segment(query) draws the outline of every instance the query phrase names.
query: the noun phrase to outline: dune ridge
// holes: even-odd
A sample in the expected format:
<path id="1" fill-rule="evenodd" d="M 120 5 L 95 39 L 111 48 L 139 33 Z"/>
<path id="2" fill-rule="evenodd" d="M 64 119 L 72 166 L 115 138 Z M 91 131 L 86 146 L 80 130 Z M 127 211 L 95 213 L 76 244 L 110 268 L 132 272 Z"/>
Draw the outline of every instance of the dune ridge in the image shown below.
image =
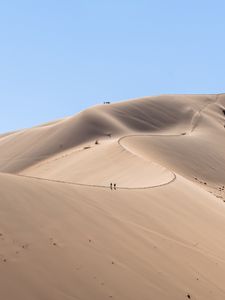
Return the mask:
<path id="1" fill-rule="evenodd" d="M 0 298 L 8 300 L 31 300 L 111 299 L 163 299 L 225 299 L 224 281 L 225 271 L 224 239 L 225 217 L 224 169 L 225 157 L 224 143 L 225 123 L 225 94 L 213 95 L 163 95 L 155 97 L 148 97 L 92 107 L 74 116 L 27 129 L 0 136 Z M 117 189 L 110 190 L 110 182 L 117 184 Z"/>

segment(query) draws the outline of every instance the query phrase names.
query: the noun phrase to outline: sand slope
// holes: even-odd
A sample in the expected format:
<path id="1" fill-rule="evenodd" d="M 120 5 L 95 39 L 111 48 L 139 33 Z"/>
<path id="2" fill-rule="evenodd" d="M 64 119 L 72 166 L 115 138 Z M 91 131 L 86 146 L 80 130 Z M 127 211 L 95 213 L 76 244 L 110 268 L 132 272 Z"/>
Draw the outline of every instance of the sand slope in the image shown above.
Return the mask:
<path id="1" fill-rule="evenodd" d="M 99 105 L 72 117 L 29 129 L 0 136 L 0 248 L 0 299 L 8 300 L 45 299 L 51 300 L 80 299 L 187 299 L 225 299 L 225 293 L 225 247 L 224 230 L 225 226 L 224 183 L 224 132 L 225 116 L 223 112 L 225 101 L 224 95 L 167 95 L 132 100 L 108 105 Z M 119 189 L 110 191 L 109 182 L 116 182 Z"/>
<path id="2" fill-rule="evenodd" d="M 160 96 L 158 97 L 148 97 L 140 99 L 108 105 L 100 105 L 84 111 L 73 117 L 67 118 L 54 123 L 16 132 L 0 139 L 0 171 L 5 172 L 17 172 L 39 161 L 68 149 L 80 146 L 87 146 L 94 143 L 96 139 L 104 140 L 109 138 L 109 133 L 113 139 L 136 132 L 140 133 L 157 132 L 163 132 L 161 131 L 180 133 L 185 131 L 189 126 L 190 121 L 197 111 L 209 103 L 214 102 L 215 96 Z"/>

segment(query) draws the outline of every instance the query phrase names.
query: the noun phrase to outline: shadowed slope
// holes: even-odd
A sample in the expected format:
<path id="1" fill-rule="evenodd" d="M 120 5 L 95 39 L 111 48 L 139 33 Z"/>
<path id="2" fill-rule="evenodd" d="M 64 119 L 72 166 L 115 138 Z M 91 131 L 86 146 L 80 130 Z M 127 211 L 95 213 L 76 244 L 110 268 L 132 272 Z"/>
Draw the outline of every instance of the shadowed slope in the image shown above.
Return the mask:
<path id="1" fill-rule="evenodd" d="M 20 131 L 9 135 L 0 139 L 0 171 L 13 173 L 17 172 L 53 155 L 67 149 L 91 143 L 98 139 L 109 139 L 109 134 L 113 137 L 119 137 L 133 133 L 154 132 L 163 132 L 161 131 L 180 133 L 184 131 L 188 128 L 194 114 L 199 109 L 207 103 L 214 101 L 215 96 L 184 96 L 180 95 L 174 96 L 164 95 L 166 96 L 148 97 L 140 99 L 108 105 L 102 105 L 94 107 L 80 113 L 73 117 L 65 119 L 49 125 L 42 126 Z"/>
<path id="2" fill-rule="evenodd" d="M 111 182 L 116 182 L 119 187 L 150 187 L 170 182 L 173 175 L 168 169 L 172 170 L 193 180 L 202 181 L 211 186 L 215 184 L 220 185 L 224 184 L 225 170 L 219 166 L 225 161 L 225 148 L 220 146 L 220 140 L 224 133 L 223 121 L 225 116 L 222 111 L 225 99 L 223 95 L 214 95 L 210 97 L 197 96 L 163 97 L 143 99 L 94 108 L 99 112 L 104 109 L 106 113 L 118 123 L 126 125 L 127 134 L 118 139 L 118 146 L 114 136 L 99 140 L 98 145 L 91 141 L 84 146 L 71 148 L 50 157 L 37 164 L 33 164 L 30 168 L 23 170 L 22 174 L 26 175 L 85 184 L 101 185 L 106 186 Z M 191 106 L 193 111 L 191 115 L 186 115 L 182 112 L 190 110 Z M 158 123 L 158 130 L 154 131 L 153 126 Z M 146 131 L 148 126 L 152 126 L 151 132 Z M 173 120 L 174 123 L 172 127 L 168 124 Z M 175 111 L 178 115 L 175 123 Z M 164 120 L 164 126 L 159 124 Z M 213 141 L 213 136 L 218 138 Z M 135 132 L 130 130 L 136 128 Z M 170 111 L 168 107 L 168 102 L 170 106 Z"/>
<path id="3" fill-rule="evenodd" d="M 225 135 L 225 117 L 223 110 L 225 107 L 225 95 L 219 95 L 216 101 L 205 108 L 200 114 L 196 124 L 194 124 L 194 130 L 192 130 L 185 135 L 177 136 L 158 135 L 144 136 L 128 136 L 122 140 L 123 146 L 146 159 L 151 159 L 176 172 L 194 181 L 199 182 L 206 186 L 206 189 L 209 186 L 217 189 L 217 193 L 225 184 L 225 157 L 224 137 Z"/>

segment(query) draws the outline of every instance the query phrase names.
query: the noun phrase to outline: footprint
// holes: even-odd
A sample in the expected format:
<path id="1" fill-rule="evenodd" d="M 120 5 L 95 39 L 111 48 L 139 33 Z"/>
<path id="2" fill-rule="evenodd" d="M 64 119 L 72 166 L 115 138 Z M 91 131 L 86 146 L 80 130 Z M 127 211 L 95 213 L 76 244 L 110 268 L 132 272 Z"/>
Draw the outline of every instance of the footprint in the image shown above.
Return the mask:
<path id="1" fill-rule="evenodd" d="M 29 244 L 23 244 L 21 247 L 24 249 L 28 249 L 29 248 Z"/>
<path id="2" fill-rule="evenodd" d="M 0 255 L 0 261 L 3 261 L 1 262 L 6 263 L 7 261 L 7 259 L 3 256 L 5 255 Z"/>
<path id="3" fill-rule="evenodd" d="M 56 247 L 57 246 L 59 245 L 53 240 L 55 239 L 51 238 L 49 239 L 51 244 Z"/>

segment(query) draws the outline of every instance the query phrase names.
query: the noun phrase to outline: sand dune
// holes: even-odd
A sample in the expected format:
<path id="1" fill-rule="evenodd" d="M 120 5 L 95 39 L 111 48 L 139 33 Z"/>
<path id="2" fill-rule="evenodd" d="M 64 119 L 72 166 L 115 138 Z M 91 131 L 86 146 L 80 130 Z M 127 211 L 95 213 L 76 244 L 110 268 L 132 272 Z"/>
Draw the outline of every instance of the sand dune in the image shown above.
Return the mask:
<path id="1" fill-rule="evenodd" d="M 116 138 L 134 133 L 163 132 L 181 133 L 187 129 L 192 118 L 195 113 L 205 105 L 214 101 L 215 96 L 160 96 L 158 97 L 148 97 L 131 101 L 123 102 L 110 105 L 100 105 L 89 109 L 80 113 L 74 117 L 68 118 L 52 124 L 33 128 L 11 134 L 0 140 L 0 151 L 1 155 L 0 162 L 0 171 L 5 172 L 16 172 L 34 164 L 35 162 L 40 161 L 64 150 L 92 143 L 97 139 L 109 139 L 110 134 L 112 138 Z"/>
<path id="2" fill-rule="evenodd" d="M 45 299 L 51 300 L 78 299 L 174 299 L 225 299 L 225 293 L 225 241 L 224 236 L 225 220 L 224 169 L 225 157 L 224 137 L 225 129 L 225 94 L 215 95 L 165 95 L 131 100 L 113 104 L 96 106 L 74 116 L 40 126 L 0 136 L 0 280 L 0 299 L 8 300 Z M 116 191 L 109 188 L 110 182 L 118 184 Z"/>
<path id="3" fill-rule="evenodd" d="M 53 157 L 20 172 L 20 174 L 45 178 L 91 185 L 109 186 L 110 182 L 116 182 L 119 188 L 142 188 L 151 186 L 155 186 L 169 182 L 174 179 L 174 174 L 167 169 L 152 161 L 149 161 L 142 159 L 121 147 L 117 141 L 108 141 L 86 149 L 82 149 L 70 150 Z M 139 175 L 141 171 L 142 176 Z"/>

